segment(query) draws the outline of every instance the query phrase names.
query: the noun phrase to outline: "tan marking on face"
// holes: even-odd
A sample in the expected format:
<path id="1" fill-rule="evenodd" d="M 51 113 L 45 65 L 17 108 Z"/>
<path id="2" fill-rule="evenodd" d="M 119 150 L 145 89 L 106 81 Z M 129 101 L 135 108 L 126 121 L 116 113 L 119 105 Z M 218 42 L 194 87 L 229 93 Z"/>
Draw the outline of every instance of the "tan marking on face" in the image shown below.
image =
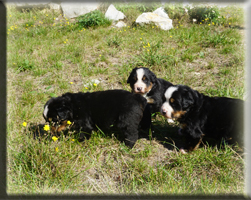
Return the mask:
<path id="1" fill-rule="evenodd" d="M 52 118 L 49 118 L 48 121 L 51 122 L 52 120 Z"/>
<path id="2" fill-rule="evenodd" d="M 172 103 L 175 101 L 172 97 L 170 100 L 171 104 Z"/>
<path id="3" fill-rule="evenodd" d="M 142 79 L 144 81 L 146 78 L 144 75 Z"/>
<path id="4" fill-rule="evenodd" d="M 177 119 L 181 118 L 186 112 L 187 111 L 174 111 L 176 112 L 172 112 L 172 118 Z"/>
<path id="5" fill-rule="evenodd" d="M 150 84 L 146 89 L 146 93 L 147 93 L 152 89 L 153 83 L 151 81 Z"/>
<path id="6" fill-rule="evenodd" d="M 68 127 L 67 120 L 64 120 L 64 122 L 63 120 L 59 126 L 55 125 L 57 126 L 51 126 L 51 132 L 52 134 L 56 134 L 62 131 L 63 131 Z"/>

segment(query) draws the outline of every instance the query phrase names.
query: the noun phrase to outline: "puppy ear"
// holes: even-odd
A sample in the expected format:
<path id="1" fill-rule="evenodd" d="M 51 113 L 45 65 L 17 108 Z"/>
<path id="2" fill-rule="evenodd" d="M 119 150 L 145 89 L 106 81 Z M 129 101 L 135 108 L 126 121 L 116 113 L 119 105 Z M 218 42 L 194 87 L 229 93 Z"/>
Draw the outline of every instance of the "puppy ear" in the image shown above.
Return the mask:
<path id="1" fill-rule="evenodd" d="M 191 88 L 187 87 L 187 89 L 186 87 L 184 91 L 183 104 L 183 109 L 186 110 L 191 107 L 195 103 L 194 92 Z"/>
<path id="2" fill-rule="evenodd" d="M 133 69 L 130 74 L 127 80 L 127 83 L 130 83 L 130 79 L 131 80 L 133 75 L 138 68 L 137 67 Z"/>
<path id="3" fill-rule="evenodd" d="M 149 69 L 150 73 L 150 80 L 152 83 L 156 83 L 157 79 L 156 75 L 151 71 Z"/>

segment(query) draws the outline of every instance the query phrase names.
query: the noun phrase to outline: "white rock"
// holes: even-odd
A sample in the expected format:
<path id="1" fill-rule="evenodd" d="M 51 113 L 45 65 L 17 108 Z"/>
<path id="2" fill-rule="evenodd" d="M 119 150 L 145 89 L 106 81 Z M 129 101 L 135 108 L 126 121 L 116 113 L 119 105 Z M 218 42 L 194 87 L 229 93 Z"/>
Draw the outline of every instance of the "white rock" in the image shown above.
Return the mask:
<path id="1" fill-rule="evenodd" d="M 80 16 L 95 10 L 100 6 L 100 3 L 97 2 L 87 3 L 76 2 L 72 3 L 62 2 L 61 5 L 63 13 L 66 18 L 74 18 Z"/>
<path id="2" fill-rule="evenodd" d="M 60 10 L 61 9 L 61 5 L 56 3 L 50 3 L 49 5 L 50 9 L 56 10 Z"/>
<path id="3" fill-rule="evenodd" d="M 122 12 L 117 10 L 113 5 L 112 3 L 108 8 L 105 14 L 105 17 L 111 20 L 116 21 L 123 19 L 126 17 Z"/>
<path id="4" fill-rule="evenodd" d="M 161 7 L 157 9 L 152 13 L 154 13 L 160 16 L 165 18 L 170 19 L 168 15 L 165 11 L 163 7 Z"/>
<path id="5" fill-rule="evenodd" d="M 119 28 L 125 27 L 126 25 L 123 21 L 119 21 L 115 26 Z"/>
<path id="6" fill-rule="evenodd" d="M 160 27 L 161 29 L 165 30 L 169 30 L 173 28 L 172 21 L 171 19 L 168 19 L 164 17 L 162 17 L 157 14 L 150 12 L 146 12 L 148 13 L 143 13 L 136 19 L 136 23 L 139 23 L 141 25 L 146 24 L 150 24 L 148 23 L 152 22 L 156 25 Z"/>

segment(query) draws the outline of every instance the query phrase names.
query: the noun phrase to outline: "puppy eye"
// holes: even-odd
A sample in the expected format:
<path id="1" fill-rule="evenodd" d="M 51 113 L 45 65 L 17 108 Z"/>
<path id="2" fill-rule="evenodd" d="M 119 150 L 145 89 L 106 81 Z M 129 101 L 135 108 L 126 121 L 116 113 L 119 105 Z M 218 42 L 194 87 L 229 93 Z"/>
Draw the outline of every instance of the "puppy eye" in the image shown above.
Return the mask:
<path id="1" fill-rule="evenodd" d="M 142 79 L 143 81 L 147 79 L 146 78 L 144 75 Z"/>

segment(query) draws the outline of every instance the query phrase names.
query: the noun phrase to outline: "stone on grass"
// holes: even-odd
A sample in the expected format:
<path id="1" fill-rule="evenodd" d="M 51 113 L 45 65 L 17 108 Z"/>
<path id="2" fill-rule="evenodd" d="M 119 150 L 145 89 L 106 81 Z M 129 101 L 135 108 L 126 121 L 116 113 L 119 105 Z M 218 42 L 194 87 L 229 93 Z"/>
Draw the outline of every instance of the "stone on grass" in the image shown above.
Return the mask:
<path id="1" fill-rule="evenodd" d="M 160 17 L 164 17 L 165 18 L 170 19 L 168 15 L 165 11 L 163 7 L 161 7 L 157 9 L 152 13 L 154 13 L 160 16 Z"/>
<path id="2" fill-rule="evenodd" d="M 126 25 L 123 21 L 119 21 L 115 26 L 119 28 L 126 27 Z"/>
<path id="3" fill-rule="evenodd" d="M 105 17 L 111 20 L 116 21 L 124 19 L 126 17 L 122 12 L 117 10 L 113 5 L 112 3 L 108 8 L 105 14 Z"/>
<path id="4" fill-rule="evenodd" d="M 100 3 L 96 2 L 90 2 L 86 3 L 76 2 L 70 3 L 66 2 L 62 2 L 61 5 L 63 13 L 66 18 L 75 18 L 81 15 L 83 15 L 92 11 L 97 10 L 100 5 Z"/>
<path id="5" fill-rule="evenodd" d="M 165 30 L 169 30 L 173 28 L 172 21 L 172 20 L 165 17 L 162 17 L 155 13 L 149 12 L 145 13 L 143 13 L 136 19 L 136 23 L 139 23 L 140 25 L 147 24 L 151 23 L 151 22 L 155 24 L 155 25 L 160 27 L 161 29 Z"/>

